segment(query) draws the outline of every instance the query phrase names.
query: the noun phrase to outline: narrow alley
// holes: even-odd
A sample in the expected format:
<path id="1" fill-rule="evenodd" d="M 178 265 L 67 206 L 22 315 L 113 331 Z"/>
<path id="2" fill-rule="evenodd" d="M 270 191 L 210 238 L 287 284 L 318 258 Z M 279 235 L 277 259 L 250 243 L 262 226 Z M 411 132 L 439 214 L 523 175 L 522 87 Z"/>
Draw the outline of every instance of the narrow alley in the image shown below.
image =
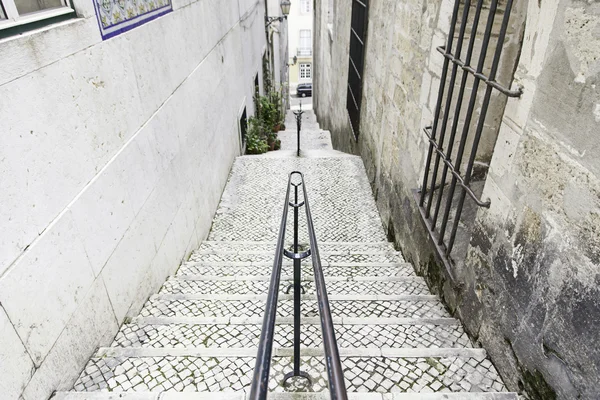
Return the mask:
<path id="1" fill-rule="evenodd" d="M 328 132 L 320 129 L 311 110 L 304 114 L 301 157 L 297 159 L 295 123 L 290 111 L 286 122 L 287 130 L 281 133 L 282 150 L 258 156 L 240 156 L 235 161 L 208 238 L 145 305 L 140 313 L 123 325 L 110 347 L 100 349 L 87 365 L 71 392 L 59 393 L 57 400 L 89 399 L 89 392 L 102 392 L 92 399 L 112 399 L 110 393 L 136 393 L 134 399 L 155 399 L 163 392 L 202 392 L 184 399 L 244 399 L 251 383 L 261 328 L 288 173 L 296 169 L 304 173 L 315 224 L 348 393 L 352 399 L 381 399 L 382 394 L 404 393 L 386 399 L 408 399 L 411 392 L 440 393 L 426 399 L 501 400 L 517 399 L 506 388 L 483 349 L 473 346 L 458 321 L 450 316 L 437 296 L 431 294 L 425 283 L 386 239 L 361 159 L 332 149 Z M 284 292 L 291 280 L 291 264 L 288 260 L 283 267 L 274 350 L 269 386 L 272 392 L 324 392 L 320 396 L 301 399 L 329 399 L 312 267 L 309 260 L 303 261 L 302 332 L 301 368 L 312 377 L 312 385 L 302 378 L 295 378 L 290 388 L 282 385 L 283 376 L 292 369 L 292 295 Z M 300 240 L 307 248 L 305 221 L 301 221 Z M 286 248 L 292 239 L 291 222 L 287 221 Z M 446 397 L 447 393 L 458 393 L 458 397 Z M 285 396 L 268 398 L 297 399 Z M 166 395 L 161 399 L 179 398 Z"/>

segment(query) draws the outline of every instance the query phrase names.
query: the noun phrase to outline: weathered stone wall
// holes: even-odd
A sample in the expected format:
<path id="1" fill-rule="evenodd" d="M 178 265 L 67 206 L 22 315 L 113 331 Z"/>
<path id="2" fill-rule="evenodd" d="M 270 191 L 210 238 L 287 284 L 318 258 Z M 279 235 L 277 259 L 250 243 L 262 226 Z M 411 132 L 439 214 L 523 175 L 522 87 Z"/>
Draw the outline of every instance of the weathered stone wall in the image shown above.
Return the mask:
<path id="1" fill-rule="evenodd" d="M 508 102 L 483 194 L 492 200 L 491 209 L 479 211 L 463 276 L 466 287 L 456 302 L 459 312 L 473 334 L 481 339 L 513 385 L 522 385 L 536 398 L 595 399 L 600 398 L 600 352 L 597 345 L 600 341 L 600 159 L 600 92 L 597 87 L 600 82 L 600 4 L 575 1 L 528 2 L 526 33 L 516 79 L 524 88 L 523 98 Z"/>
<path id="2" fill-rule="evenodd" d="M 336 7 L 332 26 L 327 26 L 328 1 L 317 1 L 315 81 L 315 109 L 322 127 L 331 130 L 334 147 L 363 156 L 382 218 L 399 247 L 462 320 L 470 334 L 485 347 L 512 390 L 525 390 L 535 399 L 599 399 L 600 353 L 596 344 L 600 341 L 600 179 L 599 146 L 600 110 L 600 3 L 565 0 L 517 2 L 513 14 L 527 20 L 522 33 L 523 21 L 514 24 L 514 34 L 505 47 L 504 84 L 511 85 L 510 72 L 514 70 L 514 60 L 519 59 L 512 88 L 524 86 L 523 97 L 492 104 L 496 125 L 487 144 L 489 169 L 481 197 L 491 199 L 491 209 L 478 209 L 470 242 L 465 244 L 465 255 L 455 273 L 457 282 L 451 282 L 435 256 L 411 191 L 421 186 L 427 145 L 421 129 L 432 122 L 443 59 L 433 48 L 444 44 L 453 2 L 399 1 L 371 0 L 370 10 L 359 141 L 352 136 L 345 107 L 350 13 L 349 7 Z"/>
<path id="3" fill-rule="evenodd" d="M 54 390 L 68 390 L 97 346 L 108 345 L 127 314 L 134 313 L 190 252 L 206 237 L 233 159 L 240 151 L 238 124 L 240 108 L 247 104 L 249 116 L 253 111 L 254 75 L 261 77 L 261 56 L 265 48 L 264 1 L 255 0 L 175 0 L 173 12 L 111 39 L 102 42 L 92 1 L 73 1 L 79 18 L 0 41 L 0 183 L 0 398 L 34 400 L 47 399 Z"/>

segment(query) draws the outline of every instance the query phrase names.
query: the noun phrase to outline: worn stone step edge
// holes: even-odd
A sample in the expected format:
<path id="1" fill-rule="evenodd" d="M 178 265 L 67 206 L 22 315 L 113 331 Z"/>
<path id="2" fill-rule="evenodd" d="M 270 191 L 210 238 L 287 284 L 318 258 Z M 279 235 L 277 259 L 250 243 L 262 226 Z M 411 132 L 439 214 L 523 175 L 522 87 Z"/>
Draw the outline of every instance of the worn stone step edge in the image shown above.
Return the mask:
<path id="1" fill-rule="evenodd" d="M 228 267 L 251 267 L 272 266 L 274 262 L 234 261 L 187 261 L 181 264 L 184 266 L 205 266 Z M 330 262 L 323 260 L 321 260 L 322 267 L 326 267 L 330 266 L 335 267 L 349 267 L 356 268 L 365 267 L 387 267 L 412 268 L 412 264 L 404 262 Z M 284 259 L 282 264 L 292 265 L 292 260 Z"/>
<path id="2" fill-rule="evenodd" d="M 401 253 L 391 249 L 389 250 L 362 250 L 354 251 L 350 250 L 346 251 L 319 251 L 320 256 L 324 257 L 329 256 L 343 256 L 364 255 L 368 256 L 375 255 L 385 255 L 402 257 Z M 213 255 L 266 255 L 273 256 L 272 252 L 266 252 L 262 250 L 220 250 L 216 249 L 214 250 L 196 250 L 192 252 L 192 256 Z"/>
<path id="3" fill-rule="evenodd" d="M 159 392 L 116 393 L 98 392 L 57 392 L 51 400 L 246 400 L 249 396 L 244 392 L 232 392 L 228 393 L 220 392 L 201 392 L 195 393 Z M 460 393 L 392 393 L 387 394 L 375 393 L 348 393 L 348 400 L 518 400 L 518 394 L 508 392 L 502 393 L 464 392 Z M 269 393 L 269 400 L 330 400 L 329 393 L 314 393 L 296 392 L 294 393 Z"/>
<path id="4" fill-rule="evenodd" d="M 424 278 L 414 275 L 412 276 L 324 276 L 326 282 L 342 281 L 355 282 L 416 282 L 414 281 L 422 282 Z M 251 275 L 229 276 L 194 275 L 193 275 L 183 274 L 179 275 L 171 276 L 168 280 L 206 281 L 271 281 L 271 275 Z M 284 275 L 279 278 L 283 281 L 289 281 L 293 280 L 293 276 L 289 275 Z M 313 282 L 313 279 L 301 279 L 305 282 Z"/>
<path id="5" fill-rule="evenodd" d="M 182 301 L 266 301 L 268 295 L 259 295 L 255 294 L 245 295 L 232 294 L 234 295 L 222 294 L 155 294 L 150 297 L 151 300 Z M 366 295 L 356 294 L 350 295 L 332 294 L 327 296 L 329 301 L 410 301 L 419 302 L 440 301 L 436 295 Z M 288 294 L 282 294 L 278 295 L 278 300 L 283 301 L 289 301 L 293 300 L 293 293 Z M 317 295 L 302 295 L 301 300 L 317 301 Z"/>
<path id="6" fill-rule="evenodd" d="M 96 358 L 111 357 L 125 357 L 129 358 L 152 357 L 212 357 L 216 358 L 231 357 L 253 357 L 257 355 L 258 347 L 238 348 L 211 347 L 207 348 L 173 348 L 125 347 L 101 347 L 96 354 Z M 486 350 L 479 348 L 384 348 L 338 348 L 340 357 L 377 357 L 400 358 L 447 358 L 451 357 L 470 358 L 481 360 L 486 358 Z M 294 353 L 293 347 L 285 348 L 273 347 L 271 356 L 280 357 L 291 357 Z M 324 355 L 322 347 L 316 348 L 301 348 L 301 356 L 308 357 L 319 357 Z"/>
<path id="7" fill-rule="evenodd" d="M 331 149 L 301 149 L 300 158 L 346 158 L 350 159 L 361 160 L 360 156 L 350 154 Z M 260 162 L 264 162 L 264 160 L 283 158 L 290 158 L 297 159 L 295 150 L 280 150 L 257 155 L 242 155 L 237 157 L 236 160 L 260 160 Z"/>
<path id="8" fill-rule="evenodd" d="M 215 244 L 232 245 L 271 245 L 275 247 L 277 243 L 276 241 L 231 241 L 205 240 L 200 244 L 207 244 L 211 245 Z M 319 241 L 318 244 L 319 246 L 323 245 L 327 246 L 342 245 L 348 246 L 349 245 L 354 245 L 358 246 L 365 245 L 389 245 L 393 250 L 393 246 L 392 242 L 385 241 L 373 242 L 323 242 Z"/>
<path id="9" fill-rule="evenodd" d="M 169 325 L 174 324 L 197 325 L 262 325 L 263 321 L 263 317 L 242 317 L 228 316 L 226 317 L 135 317 L 128 321 L 128 323 L 140 326 L 145 325 Z M 332 317 L 332 322 L 337 325 L 446 325 L 459 326 L 461 325 L 458 319 L 448 317 L 428 318 L 385 318 L 371 317 L 367 318 L 345 317 Z M 320 317 L 305 317 L 301 319 L 301 324 L 316 325 L 321 325 Z M 293 317 L 277 317 L 275 325 L 289 325 L 294 323 Z"/>

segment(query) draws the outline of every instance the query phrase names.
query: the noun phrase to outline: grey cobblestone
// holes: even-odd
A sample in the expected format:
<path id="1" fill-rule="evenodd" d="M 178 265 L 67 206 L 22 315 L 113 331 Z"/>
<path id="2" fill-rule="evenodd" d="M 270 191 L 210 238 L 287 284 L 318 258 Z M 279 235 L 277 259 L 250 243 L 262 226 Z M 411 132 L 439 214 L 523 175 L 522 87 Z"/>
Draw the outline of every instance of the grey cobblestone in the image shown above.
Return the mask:
<path id="1" fill-rule="evenodd" d="M 81 391 L 147 391 L 151 390 L 204 391 L 230 391 L 243 390 L 250 385 L 255 359 L 251 357 L 206 358 L 200 357 L 145 357 L 133 358 L 108 357 L 92 359 L 76 383 L 75 389 Z M 442 391 L 461 392 L 479 391 L 498 392 L 506 389 L 489 360 L 459 357 L 439 358 L 342 357 L 347 390 L 359 392 L 421 392 Z M 291 359 L 287 357 L 273 357 L 269 390 L 274 391 L 326 391 L 326 375 L 324 361 L 321 357 L 301 357 L 302 368 L 313 378 L 313 386 L 301 386 L 285 390 L 281 385 L 282 376 L 291 369 Z"/>
<path id="2" fill-rule="evenodd" d="M 256 252 L 260 253 L 264 252 L 273 253 L 276 246 L 276 241 L 270 242 L 224 241 L 215 242 L 205 241 L 198 247 L 197 252 L 211 252 L 215 253 L 232 252 Z M 381 251 L 394 251 L 392 244 L 388 242 L 354 242 L 350 243 L 338 242 L 318 242 L 320 253 L 335 252 L 344 252 L 350 254 L 354 252 Z M 291 243 L 288 238 L 286 248 L 291 249 Z"/>
<path id="3" fill-rule="evenodd" d="M 159 294 L 192 294 L 196 293 L 209 294 L 264 294 L 268 292 L 269 286 L 269 281 L 198 281 L 179 279 L 169 279 L 162 287 Z M 327 281 L 326 286 L 329 294 L 385 294 L 408 295 L 428 295 L 429 291 L 423 280 L 410 279 L 406 281 L 370 281 L 366 282 L 354 281 Z M 303 286 L 308 294 L 315 294 L 315 286 L 313 281 L 304 281 Z M 293 281 L 281 281 L 280 292 L 284 292 L 286 288 Z"/>
<path id="4" fill-rule="evenodd" d="M 390 251 L 384 253 L 376 252 L 357 254 L 321 254 L 321 261 L 327 264 L 344 263 L 362 263 L 366 262 L 377 263 L 401 263 L 405 261 L 400 253 Z M 210 254 L 194 253 L 189 257 L 189 262 L 200 262 L 204 263 L 221 262 L 241 262 L 264 263 L 273 262 L 274 258 L 274 250 L 269 251 L 271 252 L 260 254 L 236 253 L 216 253 Z"/>
<path id="5" fill-rule="evenodd" d="M 364 170 L 361 159 L 357 157 L 296 159 L 285 159 L 252 157 L 239 157 L 233 165 L 228 184 L 223 194 L 221 203 L 214 218 L 209 240 L 276 241 L 280 222 L 288 173 L 296 169 L 304 172 L 316 233 L 320 241 L 371 242 L 382 242 L 386 239 Z M 305 223 L 302 216 L 300 230 L 302 242 L 307 242 Z M 290 228 L 286 237 L 292 237 Z"/>
<path id="6" fill-rule="evenodd" d="M 171 300 L 151 299 L 144 307 L 141 312 L 141 317 L 223 317 L 227 316 L 244 317 L 263 317 L 265 301 L 230 301 L 208 300 Z M 375 317 L 390 318 L 427 318 L 450 317 L 441 303 L 437 301 L 330 301 L 332 315 L 359 318 Z M 316 301 L 302 300 L 302 317 L 315 317 L 319 315 Z M 288 317 L 293 316 L 293 302 L 289 300 L 280 300 L 277 309 L 277 315 L 281 317 Z"/>
<path id="7" fill-rule="evenodd" d="M 164 325 L 140 325 L 130 324 L 122 327 L 111 346 L 116 347 L 148 347 L 153 348 L 218 347 L 233 348 L 258 347 L 261 325 L 188 325 L 184 324 Z M 335 329 L 338 346 L 342 348 L 360 347 L 365 348 L 398 347 L 437 347 L 441 348 L 462 347 L 472 347 L 468 338 L 461 326 L 391 325 L 337 325 Z M 322 347 L 322 338 L 320 325 L 303 325 L 301 338 L 303 347 Z M 277 325 L 275 329 L 274 347 L 293 347 L 293 325 Z"/>
<path id="8" fill-rule="evenodd" d="M 176 275 L 221 276 L 269 276 L 272 272 L 272 265 L 268 264 L 252 266 L 222 266 L 210 264 L 204 265 L 183 264 L 178 271 Z M 373 266 L 351 267 L 331 265 L 322 267 L 325 277 L 358 277 L 369 276 L 374 277 L 385 276 L 389 277 L 400 276 L 414 276 L 414 270 L 410 264 L 401 264 L 389 266 Z M 302 273 L 304 277 L 313 276 L 313 270 L 312 265 L 302 265 Z M 290 265 L 284 265 L 281 273 L 291 275 L 294 268 Z"/>

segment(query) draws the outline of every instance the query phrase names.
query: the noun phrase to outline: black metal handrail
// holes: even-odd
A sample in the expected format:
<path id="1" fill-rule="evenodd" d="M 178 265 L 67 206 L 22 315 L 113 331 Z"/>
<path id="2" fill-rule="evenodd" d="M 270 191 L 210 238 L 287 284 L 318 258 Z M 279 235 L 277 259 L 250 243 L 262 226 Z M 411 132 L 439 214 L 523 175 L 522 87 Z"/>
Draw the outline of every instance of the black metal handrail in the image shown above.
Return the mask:
<path id="1" fill-rule="evenodd" d="M 303 174 L 297 170 L 289 174 L 286 195 L 273 267 L 257 357 L 249 400 L 263 400 L 267 399 L 270 366 L 272 351 L 278 296 L 283 255 L 294 260 L 294 371 L 286 375 L 284 382 L 288 377 L 299 376 L 310 379 L 308 375 L 300 370 L 300 265 L 301 259 L 311 256 L 315 280 L 315 286 L 321 324 L 330 395 L 332 400 L 348 400 L 339 353 L 329 303 L 318 247 Z M 298 208 L 305 206 L 306 217 L 310 246 L 309 250 L 299 253 L 298 238 Z M 294 207 L 294 253 L 284 250 L 285 230 L 289 206 Z M 298 202 L 298 188 L 301 184 L 303 188 L 303 202 Z M 289 199 L 291 186 L 295 188 L 295 200 L 292 204 Z M 292 175 L 299 175 L 302 181 L 296 185 L 292 183 Z"/>

